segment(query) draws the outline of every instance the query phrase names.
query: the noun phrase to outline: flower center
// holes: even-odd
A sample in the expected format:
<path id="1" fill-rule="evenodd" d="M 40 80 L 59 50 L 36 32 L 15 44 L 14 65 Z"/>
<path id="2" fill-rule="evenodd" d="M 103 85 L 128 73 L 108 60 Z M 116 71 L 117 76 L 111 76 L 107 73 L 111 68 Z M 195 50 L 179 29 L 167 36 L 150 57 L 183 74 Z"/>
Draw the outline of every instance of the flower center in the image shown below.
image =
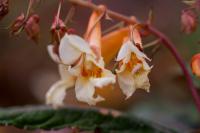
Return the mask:
<path id="1" fill-rule="evenodd" d="M 92 63 L 88 63 L 87 66 L 85 64 L 82 69 L 82 74 L 81 72 L 82 76 L 87 77 L 97 77 L 95 78 L 100 77 L 101 77 L 102 73 L 102 69 L 98 67 Z"/>
<path id="2" fill-rule="evenodd" d="M 132 53 L 131 56 L 130 61 L 126 64 L 126 68 L 128 71 L 132 71 L 134 67 L 138 64 L 139 64 L 143 63 L 137 58 L 135 54 Z"/>

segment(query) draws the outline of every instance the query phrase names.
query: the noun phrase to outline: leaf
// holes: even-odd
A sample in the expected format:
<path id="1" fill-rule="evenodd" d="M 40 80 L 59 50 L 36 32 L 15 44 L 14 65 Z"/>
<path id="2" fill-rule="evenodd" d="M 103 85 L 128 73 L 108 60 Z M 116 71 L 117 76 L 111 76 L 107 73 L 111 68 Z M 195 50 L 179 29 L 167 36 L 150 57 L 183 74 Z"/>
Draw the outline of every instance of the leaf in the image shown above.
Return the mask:
<path id="1" fill-rule="evenodd" d="M 57 110 L 44 106 L 28 106 L 26 107 L 16 107 L 4 108 L 0 108 L 0 125 L 6 126 L 9 125 L 24 129 L 31 130 L 39 129 L 50 130 L 54 130 L 61 129 L 67 127 L 76 127 L 84 131 L 94 131 L 97 129 L 101 131 L 101 133 L 145 133 L 156 133 L 154 132 L 163 133 L 171 133 L 176 131 L 174 131 L 166 128 L 154 123 L 141 120 L 137 118 L 131 117 L 125 116 L 127 115 L 113 116 L 111 112 L 104 114 L 96 109 L 92 109 L 68 108 L 57 109 Z"/>

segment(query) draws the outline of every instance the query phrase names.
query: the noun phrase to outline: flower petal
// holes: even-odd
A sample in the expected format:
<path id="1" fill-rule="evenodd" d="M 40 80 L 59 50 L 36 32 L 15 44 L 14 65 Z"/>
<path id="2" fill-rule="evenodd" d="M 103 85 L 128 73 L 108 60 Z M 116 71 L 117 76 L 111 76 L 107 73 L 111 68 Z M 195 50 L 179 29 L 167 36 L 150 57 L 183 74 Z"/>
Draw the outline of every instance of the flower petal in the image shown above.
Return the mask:
<path id="1" fill-rule="evenodd" d="M 85 60 L 86 66 L 88 62 L 88 64 L 92 63 L 98 67 L 104 69 L 104 62 L 102 57 L 97 60 L 93 57 L 94 56 L 88 55 L 86 53 Z"/>
<path id="2" fill-rule="evenodd" d="M 98 58 L 101 57 L 101 26 L 99 18 L 100 17 L 102 16 L 102 13 L 100 13 L 97 11 L 93 11 L 91 16 L 90 17 L 88 24 L 87 31 L 85 35 L 86 35 L 86 38 L 90 46 Z"/>
<path id="3" fill-rule="evenodd" d="M 130 72 L 124 71 L 126 72 L 118 73 L 117 76 L 119 85 L 122 90 L 122 92 L 126 95 L 126 99 L 130 97 L 135 92 L 136 88 L 135 89 L 135 84 L 132 74 Z"/>
<path id="4" fill-rule="evenodd" d="M 135 27 L 132 31 L 133 39 L 135 44 L 139 44 L 142 49 L 142 39 L 139 32 Z"/>
<path id="5" fill-rule="evenodd" d="M 67 34 L 61 39 L 61 42 L 59 47 L 59 51 L 60 57 L 63 63 L 69 65 L 71 65 L 75 63 L 80 57 L 82 53 L 82 51 L 73 46 L 69 40 L 69 38 Z"/>
<path id="6" fill-rule="evenodd" d="M 81 73 L 82 68 L 83 64 L 84 56 L 81 56 L 80 60 L 78 61 L 76 65 L 72 67 L 71 65 L 68 69 L 68 70 L 71 75 L 76 76 L 78 77 Z"/>
<path id="7" fill-rule="evenodd" d="M 150 71 L 144 71 L 137 74 L 134 74 L 133 79 L 134 77 L 135 87 L 138 88 L 143 89 L 147 91 L 148 93 L 149 91 L 150 85 L 148 75 Z"/>
<path id="8" fill-rule="evenodd" d="M 124 37 L 127 37 L 129 35 L 129 31 L 130 31 L 128 27 L 122 27 L 124 28 L 120 28 L 109 33 L 104 36 L 103 35 L 102 42 L 102 46 L 101 44 L 102 50 L 102 55 L 106 63 L 108 63 L 115 57 L 119 50 L 124 40 Z"/>
<path id="9" fill-rule="evenodd" d="M 200 77 L 200 53 L 198 54 L 197 54 L 192 57 L 191 64 L 192 71 L 196 76 Z"/>
<path id="10" fill-rule="evenodd" d="M 69 67 L 66 66 L 62 64 L 61 63 L 58 67 L 60 76 L 61 76 L 61 79 L 66 80 L 70 80 L 70 81 L 74 79 L 74 78 L 70 72 L 68 70 Z"/>
<path id="11" fill-rule="evenodd" d="M 67 35 L 69 42 L 71 45 L 82 52 L 87 53 L 85 54 L 90 54 L 94 56 L 95 56 L 95 55 L 91 49 L 88 43 L 82 38 L 76 35 Z"/>
<path id="12" fill-rule="evenodd" d="M 46 95 L 46 102 L 47 104 L 51 104 L 56 108 L 60 106 L 63 106 L 63 101 L 65 97 L 66 93 L 66 89 L 68 89 L 74 85 L 74 80 L 61 80 L 59 81 L 54 84 L 53 85 L 49 90 Z"/>
<path id="13" fill-rule="evenodd" d="M 54 49 L 54 45 L 48 45 L 47 48 L 47 52 L 48 50 L 49 55 L 52 59 L 52 60 L 56 62 L 60 62 L 60 58 L 59 57 L 53 50 Z"/>
<path id="14" fill-rule="evenodd" d="M 98 78 L 91 78 L 90 80 L 94 85 L 96 87 L 102 88 L 103 87 L 110 84 L 114 84 L 116 82 L 116 78 L 114 74 L 112 74 L 112 72 L 108 70 L 104 69 L 102 73 L 102 77 Z"/>
<path id="15" fill-rule="evenodd" d="M 118 55 L 116 61 L 118 61 L 122 60 L 128 56 L 130 56 L 131 53 L 129 44 L 130 43 L 126 42 L 122 44 L 124 45 L 121 46 L 119 53 L 118 51 Z"/>
<path id="16" fill-rule="evenodd" d="M 135 53 L 138 59 L 143 59 L 144 58 L 150 61 L 150 59 L 142 52 L 130 41 L 128 41 L 127 44 L 128 44 L 131 51 L 131 52 Z"/>
<path id="17" fill-rule="evenodd" d="M 94 98 L 95 88 L 93 84 L 89 82 L 90 81 L 86 78 L 80 76 L 79 78 L 78 76 L 75 86 L 76 98 L 80 101 L 88 103 L 90 105 L 95 105 L 96 103 L 104 100 L 104 98 L 98 95 L 96 96 L 98 97 Z"/>

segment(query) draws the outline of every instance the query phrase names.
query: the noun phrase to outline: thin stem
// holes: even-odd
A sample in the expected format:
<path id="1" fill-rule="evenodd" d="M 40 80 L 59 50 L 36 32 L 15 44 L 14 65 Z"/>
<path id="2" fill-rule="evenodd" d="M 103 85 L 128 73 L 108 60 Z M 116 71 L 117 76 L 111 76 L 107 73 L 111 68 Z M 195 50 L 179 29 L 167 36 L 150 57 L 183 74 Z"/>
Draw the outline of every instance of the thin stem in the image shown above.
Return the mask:
<path id="1" fill-rule="evenodd" d="M 180 66 L 184 74 L 188 84 L 188 86 L 195 102 L 198 109 L 200 112 L 200 98 L 195 86 L 192 79 L 190 74 L 182 58 L 181 57 L 181 56 L 176 49 L 174 45 L 169 39 L 169 38 L 159 31 L 153 27 L 152 26 L 148 26 L 149 31 L 157 37 L 161 39 L 161 41 L 170 51 L 175 58 L 178 63 Z"/>
<path id="2" fill-rule="evenodd" d="M 186 78 L 188 85 L 190 91 L 192 95 L 198 110 L 200 113 L 200 98 L 194 84 L 191 76 L 183 60 L 173 44 L 166 35 L 165 35 L 156 29 L 155 27 L 151 26 L 147 26 L 147 27 L 151 34 L 152 34 L 160 39 L 163 45 L 165 45 L 170 51 L 175 58 L 177 62 L 180 66 Z M 106 12 L 108 15 L 114 19 L 118 19 L 117 20 L 126 22 L 128 24 L 133 24 L 131 25 L 138 24 L 139 24 L 139 22 L 136 18 L 132 17 L 131 18 L 118 13 L 111 10 L 107 9 Z M 67 0 L 70 2 L 74 4 L 75 4 L 89 8 L 93 10 L 101 10 L 98 6 L 90 2 L 82 0 Z"/>
<path id="3" fill-rule="evenodd" d="M 31 9 L 34 2 L 34 0 L 29 0 L 29 2 L 26 14 L 25 20 L 28 19 L 28 18 L 30 14 Z"/>
<path id="4" fill-rule="evenodd" d="M 62 5 L 63 1 L 64 0 L 60 0 L 57 12 L 56 17 L 56 25 L 59 23 L 60 15 Z"/>
<path id="5" fill-rule="evenodd" d="M 148 43 L 143 46 L 144 49 L 157 45 L 161 40 L 162 39 L 157 39 L 153 41 Z"/>
<path id="6" fill-rule="evenodd" d="M 72 5 L 72 6 L 69 11 L 67 15 L 67 17 L 66 15 L 64 22 L 66 26 L 67 24 L 70 20 L 71 20 L 75 13 L 76 7 L 75 9 L 75 5 Z"/>

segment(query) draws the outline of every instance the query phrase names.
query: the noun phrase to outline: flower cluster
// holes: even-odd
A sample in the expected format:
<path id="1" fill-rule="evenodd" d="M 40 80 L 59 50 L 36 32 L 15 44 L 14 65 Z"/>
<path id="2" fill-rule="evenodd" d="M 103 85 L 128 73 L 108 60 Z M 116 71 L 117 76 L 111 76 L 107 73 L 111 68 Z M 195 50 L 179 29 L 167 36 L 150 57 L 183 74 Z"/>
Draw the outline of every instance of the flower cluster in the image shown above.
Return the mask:
<path id="1" fill-rule="evenodd" d="M 147 57 L 140 49 L 142 49 L 138 47 L 142 47 L 141 39 L 137 30 L 131 30 L 131 32 L 136 33 L 129 36 L 124 36 L 124 40 L 125 40 L 120 49 L 117 57 L 116 62 L 118 66 L 115 71 L 116 75 L 109 70 L 105 68 L 105 64 L 102 55 L 102 48 L 101 50 L 102 43 L 101 26 L 99 17 L 103 15 L 99 11 L 94 11 L 91 16 L 89 22 L 87 30 L 85 34 L 84 38 L 74 34 L 68 33 L 64 25 L 61 20 L 57 21 L 61 28 L 56 32 L 61 34 L 59 44 L 52 44 L 48 46 L 48 50 L 49 54 L 53 60 L 59 64 L 59 71 L 61 76 L 61 80 L 52 85 L 46 95 L 46 100 L 47 104 L 51 104 L 55 107 L 63 106 L 63 101 L 66 95 L 66 90 L 70 88 L 74 88 L 75 90 L 76 97 L 79 101 L 87 103 L 90 105 L 94 105 L 98 102 L 105 100 L 103 97 L 95 93 L 95 88 L 102 88 L 107 85 L 116 83 L 117 80 L 119 85 L 123 92 L 126 96 L 128 98 L 133 94 L 136 89 L 140 88 L 149 91 L 150 84 L 149 83 L 148 75 L 151 69 L 146 61 Z M 57 37 L 53 40 L 57 41 Z M 111 48 L 109 52 L 112 52 Z M 52 27 L 57 27 L 53 25 Z"/>

